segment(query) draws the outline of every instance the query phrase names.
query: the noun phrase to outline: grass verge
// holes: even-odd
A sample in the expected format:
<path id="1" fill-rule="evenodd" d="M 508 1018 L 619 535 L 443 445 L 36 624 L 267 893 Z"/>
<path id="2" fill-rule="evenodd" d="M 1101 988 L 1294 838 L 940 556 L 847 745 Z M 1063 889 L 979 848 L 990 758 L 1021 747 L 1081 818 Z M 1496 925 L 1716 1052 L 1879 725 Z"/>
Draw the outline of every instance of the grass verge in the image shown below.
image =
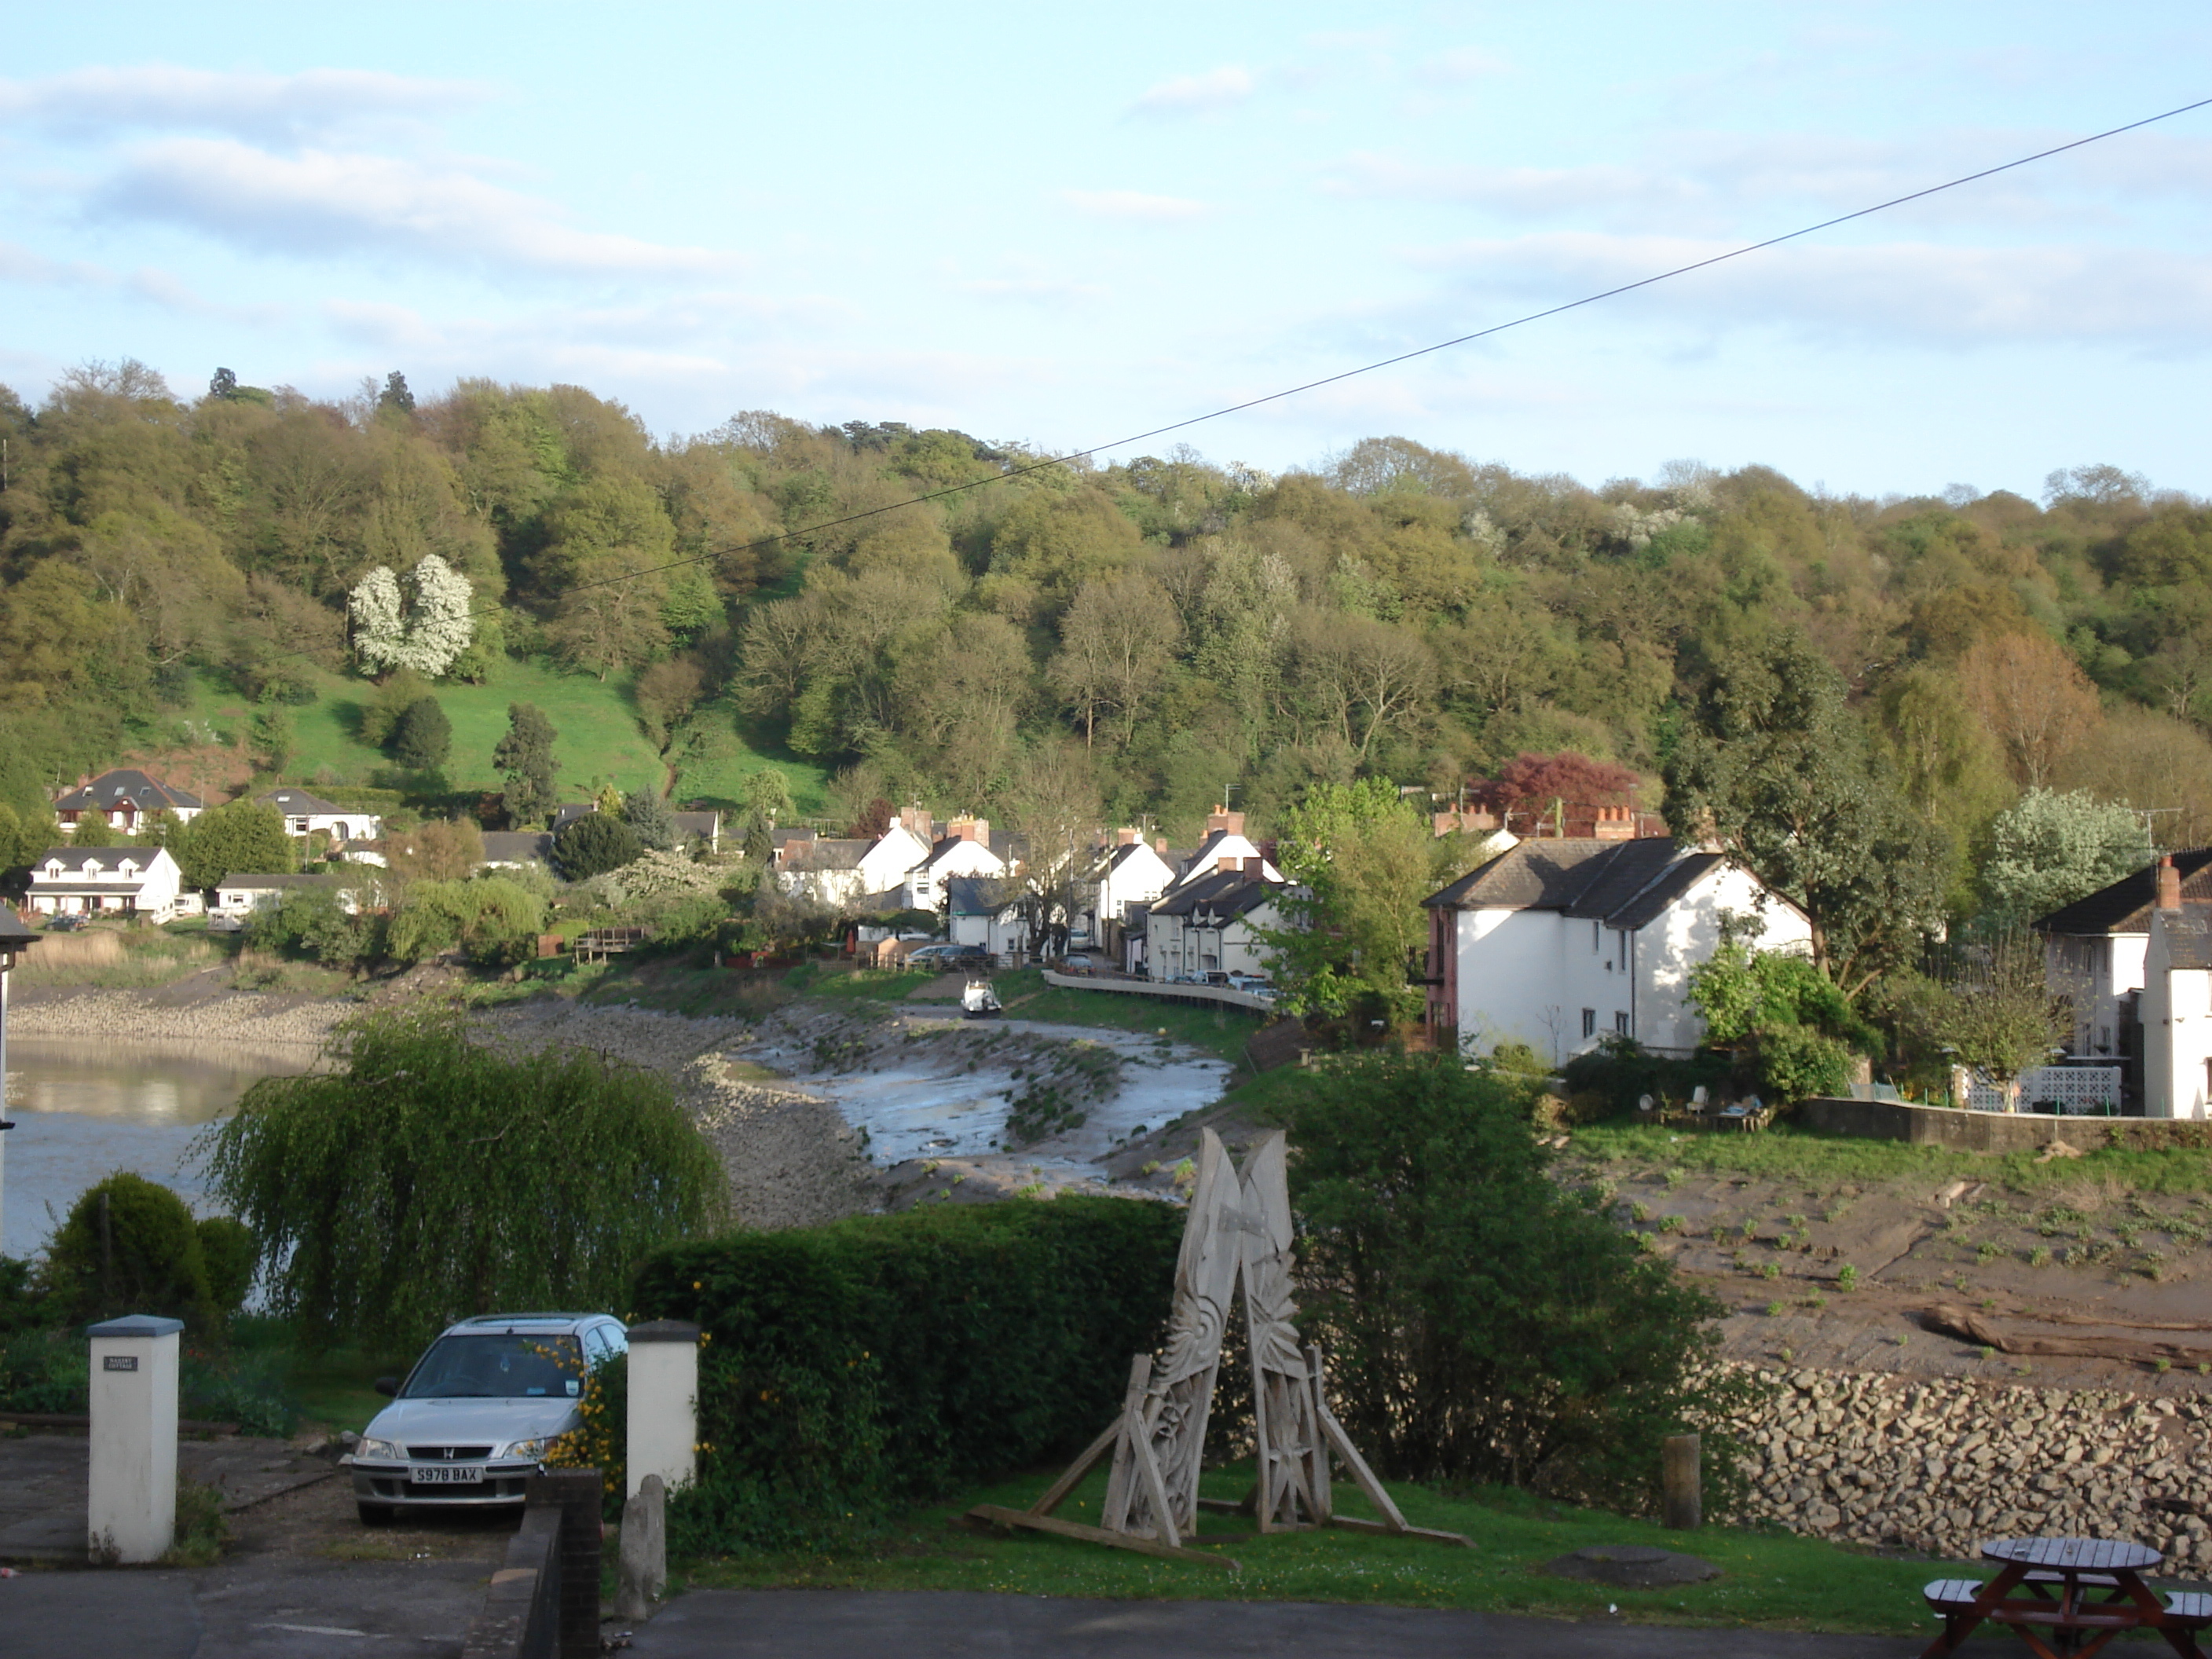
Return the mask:
<path id="1" fill-rule="evenodd" d="M 976 1502 L 1026 1507 L 1057 1471 L 1036 1471 L 915 1512 L 867 1547 L 691 1561 L 674 1575 L 684 1587 L 970 1590 L 1112 1599 L 1306 1601 L 1443 1607 L 1571 1618 L 1603 1618 L 1613 1607 L 1626 1621 L 1905 1635 L 1929 1632 L 1919 1589 L 1934 1573 L 1927 1562 L 1881 1557 L 1783 1533 L 1713 1527 L 1692 1535 L 1502 1488 L 1455 1498 L 1394 1482 L 1390 1490 L 1412 1523 L 1464 1533 L 1474 1549 L 1328 1530 L 1259 1536 L 1235 1516 L 1204 1516 L 1200 1539 L 1242 1564 L 1236 1574 L 1036 1534 L 967 1530 L 951 1520 Z M 1552 1577 L 1536 1571 L 1545 1562 L 1582 1547 L 1610 1544 L 1651 1545 L 1698 1555 L 1722 1568 L 1722 1577 L 1704 1583 L 1644 1592 Z M 1103 1473 L 1085 1482 L 1058 1513 L 1095 1522 L 1105 1488 Z M 1239 1498 L 1250 1482 L 1248 1468 L 1210 1472 L 1200 1483 L 1206 1496 Z M 1339 1486 L 1336 1501 L 1346 1515 L 1372 1515 L 1357 1493 Z"/>
<path id="2" fill-rule="evenodd" d="M 1142 995 L 1047 986 L 1039 969 L 1024 969 L 994 975 L 992 982 L 1010 1018 L 1132 1032 L 1158 1033 L 1236 1064 L 1243 1063 L 1245 1043 L 1264 1022 L 1236 1008 L 1175 1002 Z"/>

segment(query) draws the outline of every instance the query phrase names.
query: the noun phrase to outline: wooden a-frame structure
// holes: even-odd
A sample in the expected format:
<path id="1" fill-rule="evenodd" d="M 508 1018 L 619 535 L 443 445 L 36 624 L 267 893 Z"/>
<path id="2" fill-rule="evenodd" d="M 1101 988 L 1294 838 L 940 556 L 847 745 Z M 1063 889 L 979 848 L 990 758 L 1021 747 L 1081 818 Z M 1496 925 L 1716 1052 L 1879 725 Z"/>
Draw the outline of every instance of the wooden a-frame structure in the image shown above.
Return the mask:
<path id="1" fill-rule="evenodd" d="M 1168 1339 L 1160 1361 L 1141 1353 L 1133 1360 L 1122 1407 L 1114 1421 L 1027 1510 L 986 1504 L 967 1512 L 975 1520 L 1073 1537 L 1144 1553 L 1237 1568 L 1237 1562 L 1188 1547 L 1201 1510 L 1251 1514 L 1261 1534 L 1324 1526 L 1472 1546 L 1462 1534 L 1410 1526 L 1328 1407 L 1319 1348 L 1302 1344 L 1295 1324 L 1293 1230 L 1287 1189 L 1285 1137 L 1279 1131 L 1263 1139 L 1237 1173 L 1212 1129 L 1202 1130 L 1189 1213 L 1179 1255 Z M 1242 1502 L 1199 1498 L 1200 1460 L 1228 1317 L 1241 1282 L 1252 1366 L 1257 1480 Z M 1113 1466 L 1098 1526 L 1068 1521 L 1053 1513 L 1099 1462 L 1111 1455 Z M 1382 1519 L 1344 1516 L 1335 1512 L 1330 1487 L 1334 1455 Z"/>

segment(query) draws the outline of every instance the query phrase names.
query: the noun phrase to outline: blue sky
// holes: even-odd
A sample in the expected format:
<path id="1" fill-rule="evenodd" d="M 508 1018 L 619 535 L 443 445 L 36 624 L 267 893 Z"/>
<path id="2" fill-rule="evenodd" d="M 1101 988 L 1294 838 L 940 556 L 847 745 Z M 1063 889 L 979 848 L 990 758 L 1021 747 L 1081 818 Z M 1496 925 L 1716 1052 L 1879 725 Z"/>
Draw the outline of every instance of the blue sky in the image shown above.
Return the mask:
<path id="1" fill-rule="evenodd" d="M 396 368 L 422 393 L 464 375 L 580 383 L 629 403 L 656 433 L 698 432 L 755 407 L 812 420 L 898 419 L 1062 449 L 1090 446 L 1381 357 L 2212 94 L 2212 15 L 2198 3 L 1933 4 L 1155 5 L 1078 8 L 467 5 L 252 6 L 27 9 L 0 52 L 0 378 L 34 400 L 72 362 L 136 356 L 196 392 L 219 363 L 247 381 L 339 397 Z M 1386 432 L 1530 471 L 1649 477 L 1668 459 L 1767 464 L 1838 492 L 2038 487 L 2051 468 L 2106 460 L 2212 495 L 2201 390 L 2212 332 L 2212 109 L 1724 268 L 1178 434 L 1209 456 L 1279 471 Z"/>

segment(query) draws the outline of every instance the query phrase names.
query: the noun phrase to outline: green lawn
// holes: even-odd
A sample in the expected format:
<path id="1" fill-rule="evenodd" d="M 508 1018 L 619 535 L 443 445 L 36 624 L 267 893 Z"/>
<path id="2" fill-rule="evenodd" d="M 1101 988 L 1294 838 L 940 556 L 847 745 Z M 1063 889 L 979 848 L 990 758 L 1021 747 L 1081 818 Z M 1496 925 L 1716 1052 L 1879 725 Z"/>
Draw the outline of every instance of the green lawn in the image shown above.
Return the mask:
<path id="1" fill-rule="evenodd" d="M 1234 1063 L 1242 1062 L 1246 1041 L 1261 1027 L 1262 1020 L 1239 1009 L 1175 1002 L 1143 995 L 1046 986 L 1040 971 L 1031 969 L 995 975 L 992 982 L 1010 1018 L 1137 1032 L 1164 1033 L 1172 1040 L 1197 1048 Z"/>
<path id="2" fill-rule="evenodd" d="M 673 1576 L 685 1587 L 786 1587 L 988 1590 L 1056 1596 L 1164 1599 L 1212 1598 L 1389 1603 L 1582 1618 L 1603 1617 L 1613 1606 L 1625 1620 L 1932 1636 L 1919 1590 L 1930 1577 L 1956 1576 L 1922 1561 L 1884 1558 L 1782 1533 L 1712 1527 L 1691 1535 L 1501 1488 L 1455 1499 L 1396 1482 L 1389 1489 L 1410 1522 L 1465 1534 L 1475 1548 L 1328 1530 L 1259 1536 L 1239 1516 L 1205 1516 L 1200 1539 L 1241 1564 L 1236 1573 L 1027 1532 L 966 1530 L 951 1519 L 976 1502 L 1026 1508 L 1057 1471 L 1042 1471 L 975 1490 L 908 1516 L 884 1539 L 866 1547 L 682 1563 Z M 1723 1569 L 1721 1577 L 1700 1584 L 1644 1592 L 1551 1577 L 1534 1569 L 1577 1548 L 1605 1544 L 1648 1544 L 1697 1555 Z M 1097 1521 L 1105 1481 L 1097 1472 L 1058 1512 L 1066 1519 Z M 1240 1498 L 1250 1481 L 1245 1468 L 1208 1473 L 1201 1486 L 1207 1496 Z M 1340 1484 L 1335 1501 L 1346 1515 L 1373 1514 L 1355 1491 Z"/>
<path id="3" fill-rule="evenodd" d="M 612 782 L 625 790 L 665 785 L 667 769 L 638 728 L 625 676 L 603 683 L 588 675 L 565 672 L 541 659 L 526 662 L 506 659 L 483 686 L 443 683 L 434 692 L 453 726 L 453 750 L 447 773 L 456 787 L 489 789 L 499 784 L 491 753 L 507 729 L 508 704 L 526 701 L 543 708 L 556 728 L 560 790 L 564 798 L 581 799 L 595 783 Z M 823 811 L 824 775 L 820 768 L 793 759 L 763 755 L 746 743 L 727 704 L 716 704 L 700 717 L 710 735 L 690 756 L 675 785 L 678 797 L 735 805 L 747 776 L 765 766 L 783 774 L 803 816 Z M 286 775 L 305 781 L 324 769 L 347 782 L 363 783 L 389 759 L 355 737 L 369 684 L 362 678 L 309 670 L 307 677 L 319 693 L 316 702 L 294 709 L 297 747 Z M 194 715 L 226 732 L 242 723 L 251 712 L 237 694 L 202 681 Z"/>

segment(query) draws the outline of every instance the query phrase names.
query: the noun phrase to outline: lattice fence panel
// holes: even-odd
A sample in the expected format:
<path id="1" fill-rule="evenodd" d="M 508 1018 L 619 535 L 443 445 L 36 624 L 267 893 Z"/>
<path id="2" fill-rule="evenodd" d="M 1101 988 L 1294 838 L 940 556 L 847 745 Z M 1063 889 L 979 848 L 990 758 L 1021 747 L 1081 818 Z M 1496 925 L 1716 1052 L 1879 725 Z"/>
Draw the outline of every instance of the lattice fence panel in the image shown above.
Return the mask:
<path id="1" fill-rule="evenodd" d="M 2021 1110 L 2040 1110 L 2076 1115 L 2102 1115 L 2119 1109 L 2122 1071 L 2118 1067 L 2033 1067 L 2021 1074 L 2020 1097 Z M 1978 1077 L 1970 1085 L 1967 1104 L 1971 1110 L 2003 1111 L 2008 1104 L 2002 1086 Z"/>

